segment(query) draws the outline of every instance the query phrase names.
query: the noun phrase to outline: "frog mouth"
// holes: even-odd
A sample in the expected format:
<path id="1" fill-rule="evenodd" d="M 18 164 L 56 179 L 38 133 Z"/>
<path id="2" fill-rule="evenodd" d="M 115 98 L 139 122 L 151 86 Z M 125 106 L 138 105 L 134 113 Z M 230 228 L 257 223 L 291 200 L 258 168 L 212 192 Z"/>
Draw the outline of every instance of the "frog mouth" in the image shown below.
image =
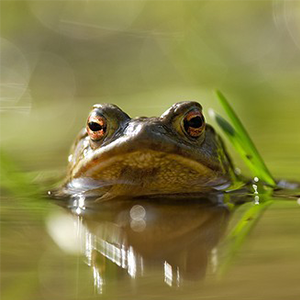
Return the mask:
<path id="1" fill-rule="evenodd" d="M 125 173 L 127 174 L 130 170 L 146 174 L 155 172 L 155 170 L 163 170 L 167 177 L 173 176 L 178 177 L 183 177 L 189 175 L 194 176 L 198 174 L 207 175 L 213 173 L 218 173 L 207 166 L 201 163 L 177 154 L 174 154 L 151 150 L 147 149 L 148 150 L 138 150 L 110 157 L 104 156 L 96 156 L 89 160 L 89 163 L 80 166 L 80 176 L 90 177 L 96 179 L 100 179 L 107 178 L 105 179 L 120 178 Z M 78 177 L 78 173 L 73 177 Z"/>
<path id="2" fill-rule="evenodd" d="M 211 169 L 205 165 L 188 158 L 183 157 L 179 155 L 157 151 L 146 149 L 148 150 L 139 150 L 114 156 L 109 158 L 105 158 L 97 156 L 90 160 L 88 164 L 81 166 L 80 171 L 68 185 L 80 187 L 84 186 L 89 190 L 93 189 L 107 193 L 120 196 L 141 196 L 159 194 L 172 194 L 202 192 L 228 183 L 228 178 L 219 172 Z"/>

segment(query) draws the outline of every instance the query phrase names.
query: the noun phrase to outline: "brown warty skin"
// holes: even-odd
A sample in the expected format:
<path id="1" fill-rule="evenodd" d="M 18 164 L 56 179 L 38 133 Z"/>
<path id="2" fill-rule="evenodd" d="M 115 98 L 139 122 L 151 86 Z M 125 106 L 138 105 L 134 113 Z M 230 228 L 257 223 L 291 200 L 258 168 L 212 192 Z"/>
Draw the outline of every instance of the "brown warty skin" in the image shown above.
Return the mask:
<path id="1" fill-rule="evenodd" d="M 69 195 L 78 194 L 98 196 L 102 199 L 110 199 L 122 196 L 129 197 L 146 196 L 144 197 L 194 195 L 215 190 L 221 190 L 227 188 L 235 179 L 232 165 L 223 143 L 212 127 L 206 123 L 202 114 L 202 108 L 199 103 L 186 101 L 175 104 L 159 117 L 141 117 L 132 119 L 117 106 L 109 104 L 98 104 L 94 106 L 87 120 L 86 126 L 78 135 L 72 147 L 69 162 L 67 178 L 58 193 L 62 195 Z"/>

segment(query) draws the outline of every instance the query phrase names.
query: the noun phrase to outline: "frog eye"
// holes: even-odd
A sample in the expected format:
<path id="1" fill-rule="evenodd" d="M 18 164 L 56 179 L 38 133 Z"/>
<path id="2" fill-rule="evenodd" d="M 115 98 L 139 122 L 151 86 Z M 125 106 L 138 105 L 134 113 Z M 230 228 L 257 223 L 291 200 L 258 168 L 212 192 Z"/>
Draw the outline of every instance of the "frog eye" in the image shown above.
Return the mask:
<path id="1" fill-rule="evenodd" d="M 101 116 L 93 114 L 88 118 L 86 129 L 88 134 L 92 140 L 99 140 L 105 136 L 107 129 L 107 123 L 106 119 L 102 116 Z"/>
<path id="2" fill-rule="evenodd" d="M 188 134 L 190 137 L 195 138 L 199 137 L 201 135 L 205 128 L 205 122 L 204 117 L 201 112 L 202 111 L 197 110 L 193 110 L 193 111 L 188 112 L 185 116 L 183 120 L 182 126 L 186 134 Z"/>

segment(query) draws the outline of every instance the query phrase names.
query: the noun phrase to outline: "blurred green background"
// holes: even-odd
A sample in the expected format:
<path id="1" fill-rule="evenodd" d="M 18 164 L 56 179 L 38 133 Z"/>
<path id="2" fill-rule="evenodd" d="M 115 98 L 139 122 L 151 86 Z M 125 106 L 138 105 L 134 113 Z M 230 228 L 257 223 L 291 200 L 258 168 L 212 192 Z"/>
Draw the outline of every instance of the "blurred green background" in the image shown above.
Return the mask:
<path id="1" fill-rule="evenodd" d="M 91 1 L 1 1 L 0 133 L 1 149 L 13 159 L 7 160 L 1 180 L 9 184 L 9 192 L 2 193 L 0 202 L 1 222 L 1 295 L 8 300 L 95 299 L 93 270 L 85 264 L 83 256 L 70 254 L 59 247 L 52 238 L 48 220 L 63 212 L 58 206 L 35 195 L 36 185 L 27 184 L 23 179 L 31 176 L 41 189 L 46 190 L 42 175 L 55 170 L 54 181 L 64 176 L 69 148 L 77 133 L 84 126 L 91 106 L 95 103 L 111 102 L 118 105 L 131 116 L 159 116 L 176 101 L 197 100 L 203 105 L 207 121 L 212 123 L 207 113 L 208 108 L 212 108 L 226 117 L 212 91 L 217 88 L 225 94 L 252 137 L 274 177 L 300 180 L 300 1 Z M 204 284 L 200 282 L 184 289 L 170 289 L 162 280 L 162 269 L 153 269 L 142 278 L 131 279 L 115 265 L 106 272 L 107 284 L 101 299 L 250 299 L 299 299 L 299 201 L 276 200 L 247 238 L 222 282 L 216 282 L 214 275 L 209 274 Z M 57 231 L 66 243 L 70 242 L 70 231 L 64 231 L 66 219 L 53 218 Z M 244 173 L 250 175 L 236 153 L 227 143 L 234 160 Z M 79 218 L 73 224 L 77 230 L 82 224 Z M 29 174 L 18 173 L 17 165 L 26 172 L 35 171 Z M 174 220 L 176 231 L 178 222 Z M 236 219 L 242 216 L 237 212 Z"/>
<path id="2" fill-rule="evenodd" d="M 64 168 L 69 148 L 79 129 L 83 126 L 92 104 L 107 102 L 117 104 L 131 116 L 145 116 L 159 115 L 175 102 L 186 100 L 197 100 L 203 105 L 208 121 L 207 110 L 210 106 L 223 114 L 212 92 L 216 87 L 226 95 L 242 120 L 275 177 L 300 179 L 300 126 L 299 122 L 300 100 L 300 1 L 1 1 L 1 147 L 12 155 L 25 170 L 43 170 Z M 237 155 L 233 153 L 234 159 L 240 164 Z"/>

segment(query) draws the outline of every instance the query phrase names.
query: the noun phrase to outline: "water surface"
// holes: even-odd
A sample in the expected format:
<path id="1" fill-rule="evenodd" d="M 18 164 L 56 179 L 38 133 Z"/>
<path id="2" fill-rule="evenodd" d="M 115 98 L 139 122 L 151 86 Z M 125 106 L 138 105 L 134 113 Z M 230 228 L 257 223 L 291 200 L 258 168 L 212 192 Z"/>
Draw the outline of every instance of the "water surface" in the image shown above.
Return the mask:
<path id="1" fill-rule="evenodd" d="M 99 203 L 85 202 L 81 199 L 71 199 L 68 204 L 47 199 L 40 199 L 42 205 L 36 210 L 28 197 L 20 198 L 3 195 L 1 201 L 1 274 L 2 286 L 1 291 L 3 299 L 150 299 L 174 298 L 179 299 L 298 299 L 300 292 L 299 278 L 300 262 L 299 250 L 300 244 L 300 207 L 297 201 L 277 199 L 266 211 L 243 245 L 234 255 L 233 259 L 224 271 L 224 263 L 230 250 L 230 243 L 226 242 L 226 236 L 245 210 L 242 206 L 233 212 L 221 202 L 212 204 L 205 200 L 180 202 L 160 201 L 155 202 L 142 200 Z"/>

